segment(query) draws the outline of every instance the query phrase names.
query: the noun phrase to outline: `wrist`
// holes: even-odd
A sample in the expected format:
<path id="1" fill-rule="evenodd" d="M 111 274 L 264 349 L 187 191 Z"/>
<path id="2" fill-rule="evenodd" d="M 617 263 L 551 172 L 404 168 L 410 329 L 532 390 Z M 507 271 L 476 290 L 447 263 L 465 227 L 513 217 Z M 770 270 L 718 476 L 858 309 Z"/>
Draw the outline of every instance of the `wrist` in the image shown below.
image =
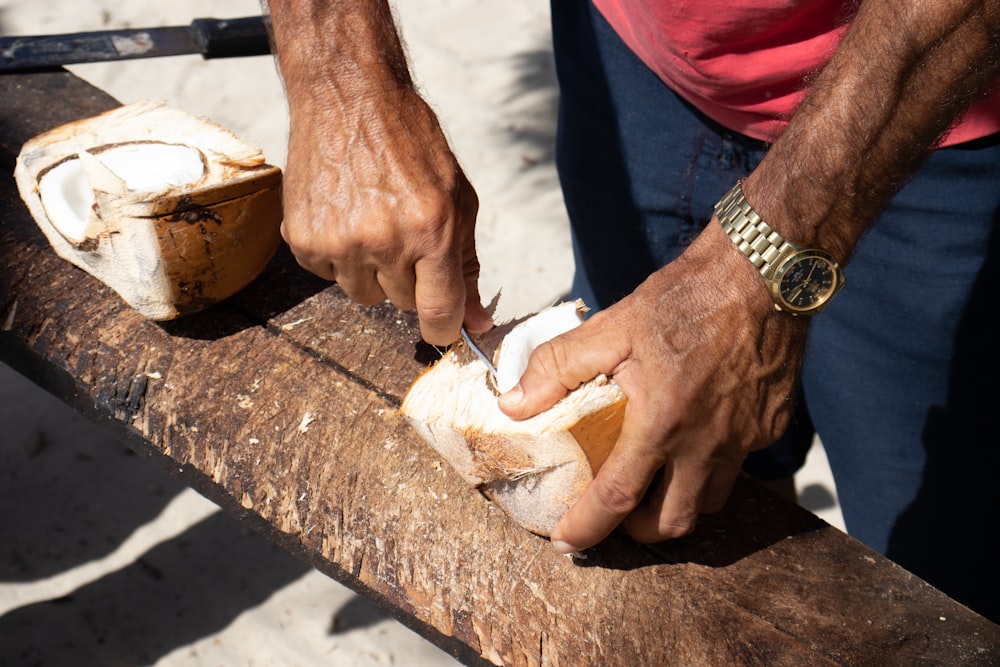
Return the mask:
<path id="1" fill-rule="evenodd" d="M 722 230 L 740 253 L 756 271 L 766 287 L 776 309 L 791 315 L 812 315 L 821 312 L 845 283 L 839 262 L 823 248 L 803 246 L 787 239 L 765 220 L 746 198 L 740 181 L 716 204 L 714 212 Z"/>
<path id="2" fill-rule="evenodd" d="M 717 216 L 713 215 L 709 223 L 690 246 L 675 262 L 681 270 L 688 274 L 704 276 L 701 281 L 704 286 L 712 289 L 705 292 L 710 300 L 740 304 L 752 312 L 764 314 L 773 312 L 773 305 L 765 286 L 755 268 L 737 248 L 724 232 Z"/>

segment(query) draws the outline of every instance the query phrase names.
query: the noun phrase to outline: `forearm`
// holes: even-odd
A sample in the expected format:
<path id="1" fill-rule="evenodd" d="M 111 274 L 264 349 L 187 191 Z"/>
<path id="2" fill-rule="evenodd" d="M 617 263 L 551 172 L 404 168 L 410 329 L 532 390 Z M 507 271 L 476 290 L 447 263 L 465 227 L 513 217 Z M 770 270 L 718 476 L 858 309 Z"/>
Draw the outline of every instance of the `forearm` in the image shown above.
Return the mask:
<path id="1" fill-rule="evenodd" d="M 415 94 L 405 55 L 396 30 L 387 0 L 263 0 L 262 4 L 270 14 L 276 59 L 285 87 L 289 105 L 292 132 L 299 123 L 327 122 L 335 126 L 324 128 L 329 140 L 342 145 L 328 145 L 327 149 L 346 155 L 351 142 L 358 141 L 359 136 L 378 132 L 378 118 Z"/>
<path id="2" fill-rule="evenodd" d="M 860 7 L 838 51 L 812 84 L 809 94 L 758 169 L 744 184 L 748 199 L 787 238 L 804 245 L 823 246 L 843 261 L 874 217 L 915 170 L 954 120 L 991 85 L 1000 61 L 1000 3 L 995 0 L 937 2 L 933 0 L 867 0 Z"/>
<path id="3" fill-rule="evenodd" d="M 412 87 L 412 81 L 387 0 L 262 0 L 262 6 L 270 14 L 273 38 L 280 71 L 290 95 L 324 94 L 351 104 L 366 100 L 381 91 Z"/>

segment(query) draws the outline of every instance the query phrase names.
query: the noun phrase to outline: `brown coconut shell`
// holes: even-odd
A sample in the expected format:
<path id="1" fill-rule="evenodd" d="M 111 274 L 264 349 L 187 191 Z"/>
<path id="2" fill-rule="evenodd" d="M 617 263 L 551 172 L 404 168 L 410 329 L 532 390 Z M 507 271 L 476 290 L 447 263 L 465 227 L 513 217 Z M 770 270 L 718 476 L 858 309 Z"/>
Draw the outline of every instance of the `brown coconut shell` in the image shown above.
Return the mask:
<path id="1" fill-rule="evenodd" d="M 57 254 L 113 288 L 126 302 L 151 320 L 167 320 L 202 309 L 236 293 L 259 275 L 280 244 L 281 170 L 265 162 L 262 152 L 221 126 L 158 102 L 142 101 L 55 128 L 24 143 L 14 173 L 21 197 Z M 150 187 L 128 188 L 129 174 L 117 174 L 104 163 L 117 150 L 145 151 L 151 147 L 180 149 L 186 156 L 200 155 L 201 174 L 178 184 L 164 182 Z M 80 193 L 72 209 L 87 217 L 85 225 L 67 224 L 59 199 L 68 191 Z M 153 158 L 145 168 L 154 170 L 160 167 Z"/>

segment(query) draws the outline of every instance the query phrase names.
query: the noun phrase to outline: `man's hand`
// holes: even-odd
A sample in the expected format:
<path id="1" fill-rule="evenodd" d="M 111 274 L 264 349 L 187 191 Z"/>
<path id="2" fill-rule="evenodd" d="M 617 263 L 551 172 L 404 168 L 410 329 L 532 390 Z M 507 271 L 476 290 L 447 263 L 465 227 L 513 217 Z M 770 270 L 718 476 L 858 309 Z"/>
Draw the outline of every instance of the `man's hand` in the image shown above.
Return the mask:
<path id="1" fill-rule="evenodd" d="M 499 399 L 501 407 L 510 417 L 525 418 L 548 408 L 578 385 L 602 373 L 612 376 L 629 398 L 622 432 L 612 452 L 586 492 L 564 517 L 552 534 L 553 544 L 562 552 L 578 551 L 598 543 L 621 523 L 635 539 L 647 543 L 681 536 L 693 530 L 699 513 L 721 510 L 748 452 L 769 445 L 786 428 L 793 404 L 788 400 L 796 381 L 804 345 L 806 322 L 774 311 L 771 300 L 753 268 L 725 236 L 716 220 L 679 259 L 657 272 L 628 297 L 572 331 L 536 349 L 518 387 Z"/>
<path id="2" fill-rule="evenodd" d="M 285 216 L 281 231 L 300 264 L 319 276 L 335 281 L 356 301 L 370 305 L 388 299 L 400 309 L 417 309 L 424 340 L 441 346 L 455 341 L 464 320 L 473 331 L 484 331 L 492 324 L 480 303 L 478 288 L 479 267 L 474 234 L 478 203 L 477 195 L 455 160 L 431 111 L 415 93 L 404 89 L 360 114 L 331 114 L 329 110 L 296 107 L 293 111 L 284 189 Z"/>
<path id="3" fill-rule="evenodd" d="M 785 430 L 792 406 L 789 401 L 804 351 L 807 320 L 775 312 L 760 279 L 714 220 L 682 256 L 650 277 L 631 295 L 573 331 L 535 350 L 519 387 L 501 398 L 501 409 L 516 419 L 543 411 L 581 383 L 601 373 L 613 376 L 629 398 L 621 438 L 589 488 L 553 531 L 556 548 L 566 552 L 594 546 L 620 523 L 637 539 L 650 542 L 689 533 L 700 512 L 721 509 L 747 452 L 766 446 Z M 869 0 L 860 3 L 848 32 L 827 67 L 813 80 L 809 94 L 756 170 L 744 181 L 744 191 L 759 213 L 786 238 L 803 245 L 824 248 L 845 263 L 860 236 L 962 110 L 994 84 L 1000 65 L 1000 1 L 968 0 L 940 3 L 905 0 Z"/>
<path id="4" fill-rule="evenodd" d="M 369 305 L 388 299 L 401 309 L 416 309 L 425 341 L 442 346 L 456 341 L 463 322 L 473 332 L 483 332 L 493 324 L 480 302 L 478 290 L 479 267 L 474 234 L 479 199 L 456 160 L 432 111 L 414 89 L 388 6 L 384 0 L 321 2 L 317 0 L 270 0 L 273 34 L 290 110 L 289 150 L 285 172 L 283 235 L 301 265 L 320 276 L 337 282 L 351 298 Z"/>

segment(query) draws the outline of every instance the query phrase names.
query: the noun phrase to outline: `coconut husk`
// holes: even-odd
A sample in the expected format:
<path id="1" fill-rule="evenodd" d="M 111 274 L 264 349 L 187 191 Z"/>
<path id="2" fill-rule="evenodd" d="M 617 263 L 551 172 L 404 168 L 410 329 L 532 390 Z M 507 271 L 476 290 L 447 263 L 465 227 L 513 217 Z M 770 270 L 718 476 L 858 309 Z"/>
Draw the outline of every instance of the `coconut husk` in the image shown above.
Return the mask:
<path id="1" fill-rule="evenodd" d="M 399 409 L 423 439 L 469 484 L 482 492 L 524 528 L 547 537 L 563 515 L 584 492 L 607 457 L 620 432 L 627 400 L 615 381 L 602 376 L 580 386 L 547 411 L 526 420 L 514 421 L 499 410 L 495 383 L 484 363 L 462 342 L 457 343 L 411 385 Z M 511 332 L 532 318 L 524 318 L 501 325 L 479 338 L 478 345 L 496 360 L 505 340 L 516 338 Z M 553 307 L 582 310 L 579 301 Z"/>
<path id="2" fill-rule="evenodd" d="M 111 287 L 131 306 L 151 320 L 167 320 L 205 308 L 238 292 L 261 272 L 280 244 L 281 200 L 281 169 L 266 163 L 261 151 L 221 126 L 159 102 L 141 101 L 89 118 L 69 123 L 26 141 L 16 162 L 15 177 L 22 199 L 57 254 Z"/>

